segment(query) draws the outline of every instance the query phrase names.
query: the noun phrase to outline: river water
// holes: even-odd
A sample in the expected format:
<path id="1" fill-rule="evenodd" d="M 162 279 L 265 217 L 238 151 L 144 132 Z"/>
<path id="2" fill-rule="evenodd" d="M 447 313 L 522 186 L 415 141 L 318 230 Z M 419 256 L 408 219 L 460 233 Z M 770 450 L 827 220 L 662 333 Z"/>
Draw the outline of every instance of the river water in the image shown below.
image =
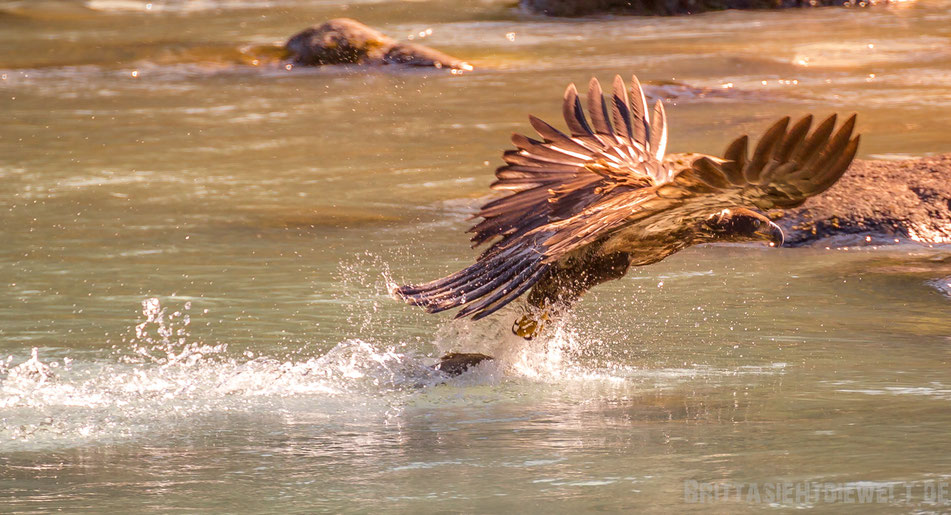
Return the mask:
<path id="1" fill-rule="evenodd" d="M 325 0 L 5 0 L 0 3 L 0 197 L 4 241 L 0 253 L 0 512 L 246 511 L 578 511 L 794 508 L 826 506 L 826 498 L 726 499 L 694 506 L 690 485 L 830 484 L 833 502 L 859 487 L 900 487 L 874 504 L 850 505 L 855 512 L 948 510 L 951 496 L 935 494 L 951 475 L 951 250 L 912 243 L 779 249 L 747 246 L 693 248 L 592 291 L 565 325 L 528 344 L 510 335 L 511 311 L 478 323 L 455 323 L 396 302 L 385 295 L 388 282 L 428 280 L 471 262 L 464 232 L 514 131 L 526 132 L 528 112 L 557 122 L 565 84 L 638 73 L 651 97 L 667 99 L 671 151 L 719 152 L 736 134 L 761 131 L 778 116 L 858 112 L 862 158 L 899 159 L 951 151 L 951 1 L 929 0 L 864 10 L 828 9 L 776 12 L 725 12 L 674 18 L 547 19 L 496 1 L 361 1 L 343 7 Z M 476 71 L 459 75 L 433 70 L 289 69 L 257 56 L 255 48 L 282 40 L 309 24 L 340 16 L 354 17 L 398 38 L 414 38 L 471 62 Z M 442 377 L 428 367 L 446 351 L 488 352 L 499 359 L 457 378 Z"/>

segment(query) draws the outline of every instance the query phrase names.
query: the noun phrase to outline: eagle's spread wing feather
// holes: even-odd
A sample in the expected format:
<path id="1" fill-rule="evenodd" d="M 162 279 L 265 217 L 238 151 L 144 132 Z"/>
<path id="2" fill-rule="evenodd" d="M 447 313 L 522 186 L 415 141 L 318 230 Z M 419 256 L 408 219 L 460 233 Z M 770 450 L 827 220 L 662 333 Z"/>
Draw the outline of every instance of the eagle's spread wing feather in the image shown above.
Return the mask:
<path id="1" fill-rule="evenodd" d="M 590 124 L 573 83 L 564 95 L 563 113 L 569 135 L 532 116 L 530 122 L 542 141 L 516 134 L 511 138 L 517 149 L 504 152 L 505 166 L 498 168 L 492 189 L 510 191 L 509 195 L 485 204 L 477 215 L 484 219 L 471 228 L 473 246 L 491 243 L 472 266 L 433 282 L 396 288 L 396 295 L 433 313 L 465 305 L 456 316 L 486 317 L 520 295 L 537 282 L 559 259 L 626 226 L 640 222 L 672 229 L 721 209 L 738 206 L 754 206 L 762 209 L 793 207 L 830 187 L 844 172 L 856 153 L 859 137 L 852 138 L 854 115 L 835 132 L 835 116 L 826 119 L 809 135 L 812 117 L 808 115 L 790 128 L 786 117 L 767 129 L 750 156 L 746 135 L 728 145 L 723 159 L 699 155 L 682 154 L 664 157 L 667 138 L 666 119 L 662 103 L 657 102 L 650 117 L 642 88 L 634 77 L 629 97 L 620 76 L 615 78 L 613 94 L 606 103 L 599 82 L 592 78 L 587 99 Z"/>

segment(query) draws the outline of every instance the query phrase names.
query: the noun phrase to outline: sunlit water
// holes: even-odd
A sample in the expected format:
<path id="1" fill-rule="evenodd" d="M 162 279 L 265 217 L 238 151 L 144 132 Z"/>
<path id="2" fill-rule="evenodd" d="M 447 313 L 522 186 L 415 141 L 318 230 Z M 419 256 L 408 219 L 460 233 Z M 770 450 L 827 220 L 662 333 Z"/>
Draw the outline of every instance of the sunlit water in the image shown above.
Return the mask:
<path id="1" fill-rule="evenodd" d="M 951 477 L 951 250 L 910 245 L 772 250 L 758 247 L 693 248 L 592 292 L 566 323 L 529 344 L 511 336 L 512 309 L 481 323 L 457 323 L 400 304 L 385 296 L 388 282 L 425 280 L 465 265 L 473 258 L 463 234 L 513 131 L 526 131 L 529 112 L 557 121 L 564 85 L 637 72 L 652 96 L 668 98 L 672 151 L 720 151 L 729 138 L 786 114 L 859 112 L 863 157 L 904 158 L 951 151 L 951 3 L 931 0 L 885 8 L 716 13 L 690 17 L 551 20 L 517 11 L 506 2 L 414 2 L 232 1 L 49 0 L 0 3 L 0 192 L 5 242 L 0 248 L 0 511 L 339 511 L 682 510 L 685 482 L 807 481 L 858 484 L 946 481 Z M 253 47 L 280 41 L 308 24 L 337 16 L 355 17 L 401 39 L 433 29 L 423 41 L 475 64 L 477 70 L 460 76 L 423 70 L 285 69 L 275 62 L 252 65 Z M 487 352 L 498 358 L 456 379 L 429 368 L 446 351 Z M 919 491 L 870 509 L 948 510 L 948 504 L 928 504 Z M 715 505 L 725 511 L 762 507 L 731 499 Z"/>

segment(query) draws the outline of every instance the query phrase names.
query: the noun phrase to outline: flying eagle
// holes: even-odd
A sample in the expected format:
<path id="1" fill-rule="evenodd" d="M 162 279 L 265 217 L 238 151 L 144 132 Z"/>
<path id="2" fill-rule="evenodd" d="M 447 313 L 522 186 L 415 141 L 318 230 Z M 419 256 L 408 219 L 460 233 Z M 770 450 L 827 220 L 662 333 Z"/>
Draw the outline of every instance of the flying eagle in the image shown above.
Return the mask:
<path id="1" fill-rule="evenodd" d="M 568 86 L 564 96 L 563 113 L 569 135 L 531 115 L 528 120 L 542 140 L 516 134 L 511 137 L 516 149 L 503 152 L 506 165 L 497 169 L 493 189 L 511 192 L 482 206 L 477 216 L 483 219 L 471 228 L 473 246 L 491 243 L 472 266 L 435 281 L 393 288 L 394 295 L 431 313 L 462 307 L 455 317 L 470 317 L 475 320 L 488 316 L 530 290 L 527 302 L 536 309 L 534 315 L 525 315 L 512 329 L 525 339 L 535 336 L 546 319 L 564 310 L 592 286 L 624 276 L 629 267 L 653 264 L 688 246 L 705 243 L 767 241 L 773 246 L 782 246 L 783 234 L 779 227 L 754 209 L 791 208 L 831 187 L 846 171 L 856 152 L 860 137 L 852 137 L 855 121 L 854 114 L 836 130 L 836 114 L 824 120 L 810 133 L 813 118 L 810 114 L 790 126 L 790 117 L 782 118 L 765 131 L 750 156 L 746 134 L 729 144 L 722 158 L 695 153 L 665 154 L 668 130 L 662 101 L 658 101 L 649 114 L 646 98 L 635 76 L 628 95 L 622 78 L 615 77 L 612 96 L 605 101 L 599 81 L 591 79 L 587 97 L 588 121 L 574 83 Z"/>

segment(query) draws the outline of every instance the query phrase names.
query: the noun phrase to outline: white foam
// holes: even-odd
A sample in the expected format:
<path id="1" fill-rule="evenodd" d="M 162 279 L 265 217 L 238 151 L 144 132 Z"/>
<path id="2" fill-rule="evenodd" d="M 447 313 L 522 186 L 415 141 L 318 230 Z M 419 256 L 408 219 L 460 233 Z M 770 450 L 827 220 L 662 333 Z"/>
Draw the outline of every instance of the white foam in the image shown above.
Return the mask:
<path id="1" fill-rule="evenodd" d="M 363 417 L 387 417 L 407 406 L 437 405 L 441 408 L 478 399 L 487 403 L 506 398 L 505 389 L 523 393 L 555 385 L 559 391 L 589 392 L 594 387 L 595 394 L 626 395 L 708 377 L 713 378 L 782 373 L 782 367 L 768 365 L 725 370 L 699 365 L 676 368 L 642 369 L 628 365 L 602 362 L 595 367 L 581 358 L 582 351 L 601 344 L 583 339 L 565 325 L 552 327 L 530 343 L 510 333 L 510 323 L 456 322 L 443 326 L 432 343 L 437 351 L 427 356 L 405 342 L 381 342 L 358 338 L 341 341 L 320 356 L 306 357 L 306 347 L 290 358 L 229 351 L 227 344 L 194 341 L 189 333 L 191 301 L 187 301 L 173 313 L 152 297 L 142 302 L 143 319 L 133 327 L 134 337 L 114 347 L 111 356 L 47 359 L 35 348 L 29 357 L 9 357 L 0 363 L 0 408 L 4 413 L 4 424 L 0 429 L 0 452 L 7 446 L 15 448 L 73 445 L 130 438 L 180 425 L 183 418 L 191 420 L 231 413 L 286 412 L 287 403 L 306 402 L 305 416 L 344 420 Z M 450 351 L 481 352 L 495 357 L 456 378 L 433 369 L 437 356 Z M 372 315 L 372 306 L 363 306 Z"/>

